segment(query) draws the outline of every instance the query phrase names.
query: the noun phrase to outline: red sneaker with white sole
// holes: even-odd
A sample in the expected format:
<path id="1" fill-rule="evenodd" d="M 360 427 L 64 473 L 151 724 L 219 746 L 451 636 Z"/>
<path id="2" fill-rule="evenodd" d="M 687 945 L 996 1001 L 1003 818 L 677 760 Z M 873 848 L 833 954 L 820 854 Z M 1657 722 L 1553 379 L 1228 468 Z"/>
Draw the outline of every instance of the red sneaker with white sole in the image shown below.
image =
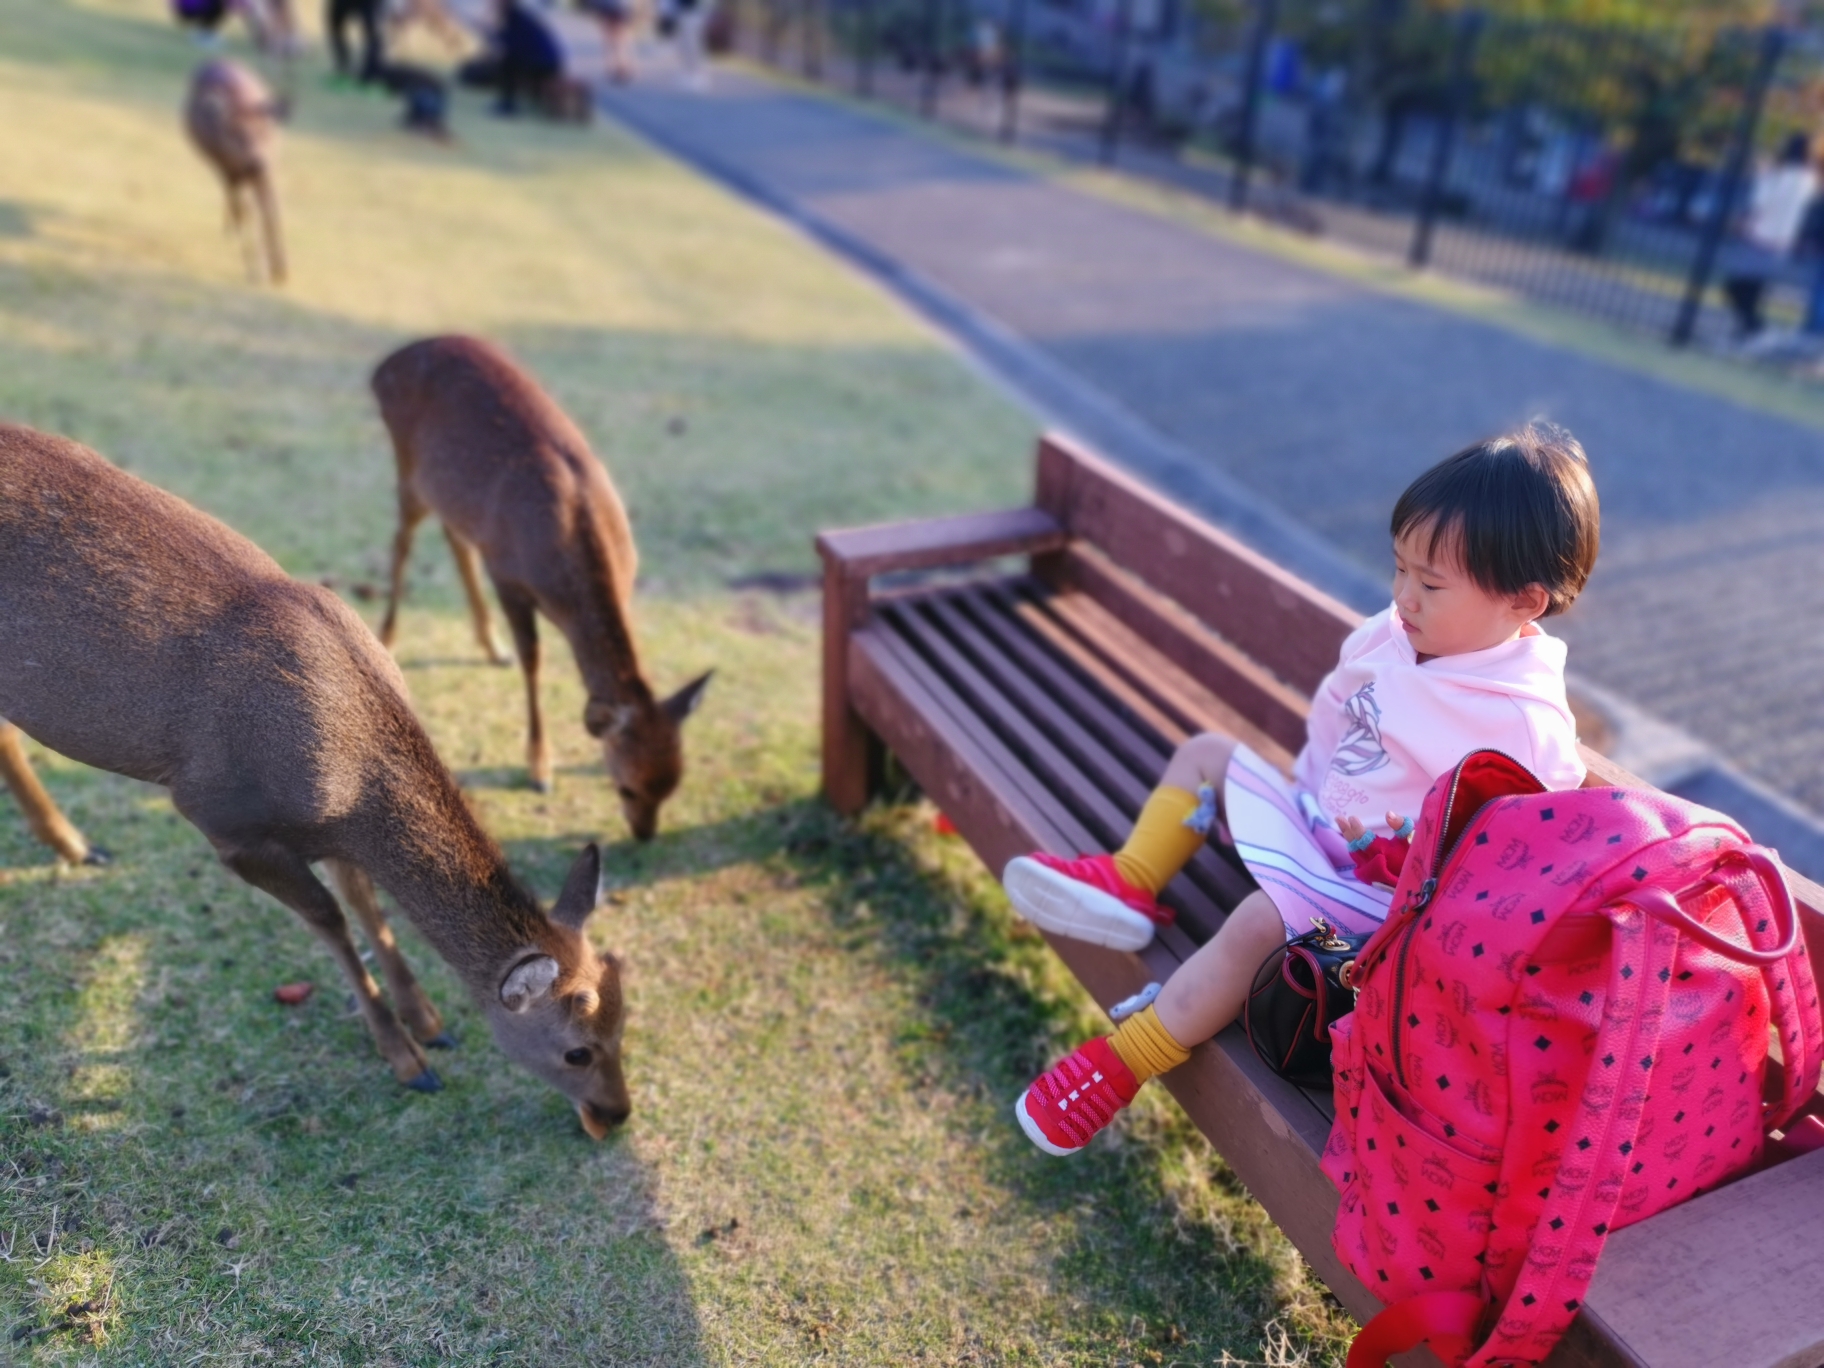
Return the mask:
<path id="1" fill-rule="evenodd" d="M 1139 950 L 1152 941 L 1157 926 L 1171 924 L 1173 911 L 1160 905 L 1152 894 L 1125 881 L 1110 854 L 1090 855 L 1071 860 L 1040 852 L 1010 860 L 1003 877 L 1004 887 L 1017 913 L 1043 930 L 1119 950 Z"/>
<path id="2" fill-rule="evenodd" d="M 1087 1042 L 1031 1084 L 1015 1104 L 1016 1117 L 1029 1140 L 1047 1153 L 1061 1157 L 1076 1153 L 1134 1099 L 1140 1085 L 1104 1036 Z"/>

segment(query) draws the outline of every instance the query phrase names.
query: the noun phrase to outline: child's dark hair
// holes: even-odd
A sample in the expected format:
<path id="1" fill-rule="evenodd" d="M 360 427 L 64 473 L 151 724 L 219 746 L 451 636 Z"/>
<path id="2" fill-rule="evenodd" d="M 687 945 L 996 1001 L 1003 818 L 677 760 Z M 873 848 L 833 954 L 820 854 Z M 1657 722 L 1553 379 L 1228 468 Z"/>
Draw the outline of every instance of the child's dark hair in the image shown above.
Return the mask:
<path id="1" fill-rule="evenodd" d="M 1581 445 L 1566 431 L 1550 424 L 1530 424 L 1514 432 L 1466 448 L 1421 474 L 1401 495 L 1391 517 L 1393 538 L 1430 526 L 1428 556 L 1435 559 L 1441 549 L 1455 550 L 1469 579 L 1490 595 L 1517 595 L 1536 583 L 1550 596 L 1544 617 L 1568 610 L 1588 580 L 1598 554 L 1600 514 L 1596 492 Z"/>

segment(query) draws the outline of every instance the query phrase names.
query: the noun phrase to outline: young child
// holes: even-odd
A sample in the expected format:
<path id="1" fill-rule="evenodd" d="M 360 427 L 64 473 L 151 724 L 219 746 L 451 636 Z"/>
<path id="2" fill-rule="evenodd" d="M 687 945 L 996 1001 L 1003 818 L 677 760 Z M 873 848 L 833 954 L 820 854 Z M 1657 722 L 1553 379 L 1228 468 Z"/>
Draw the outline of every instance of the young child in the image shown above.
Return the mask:
<path id="1" fill-rule="evenodd" d="M 1432 783 L 1473 749 L 1497 748 L 1529 767 L 1549 789 L 1573 789 L 1585 778 L 1563 681 L 1565 649 L 1537 620 L 1567 610 L 1587 581 L 1599 549 L 1599 504 L 1583 451 L 1567 432 L 1541 424 L 1465 449 L 1424 473 L 1402 494 L 1392 514 L 1393 602 L 1345 639 L 1337 666 L 1317 689 L 1292 786 L 1242 743 L 1212 732 L 1180 745 L 1120 852 L 1069 860 L 1038 853 L 1011 861 L 1003 880 L 1016 911 L 1045 930 L 1121 949 L 1141 949 L 1172 915 L 1155 897 L 1215 830 L 1233 845 L 1259 886 L 1169 979 L 1114 1009 L 1117 1031 L 1086 1043 L 1033 1083 L 1015 1104 L 1019 1123 L 1037 1147 L 1060 1157 L 1080 1149 L 1126 1105 L 1146 1079 L 1170 1069 L 1237 1017 L 1254 972 L 1271 950 L 1321 917 L 1343 931 L 1370 931 L 1386 918 L 1391 898 L 1387 841 L 1405 837 Z M 1379 847 L 1358 877 L 1350 851 Z"/>

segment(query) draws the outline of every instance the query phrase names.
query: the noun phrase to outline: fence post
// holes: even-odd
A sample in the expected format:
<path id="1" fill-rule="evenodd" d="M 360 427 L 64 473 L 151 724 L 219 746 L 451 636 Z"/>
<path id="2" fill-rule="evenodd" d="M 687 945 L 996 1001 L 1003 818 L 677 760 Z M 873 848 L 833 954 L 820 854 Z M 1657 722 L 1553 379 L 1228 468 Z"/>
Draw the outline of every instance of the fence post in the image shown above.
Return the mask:
<path id="1" fill-rule="evenodd" d="M 1100 135 L 1098 154 L 1100 162 L 1105 166 L 1113 163 L 1123 121 L 1127 99 L 1128 69 L 1132 44 L 1133 0 L 1120 0 L 1116 13 L 1115 45 L 1104 120 Z"/>
<path id="2" fill-rule="evenodd" d="M 1449 109 L 1446 121 L 1434 140 L 1433 153 L 1409 252 L 1409 267 L 1421 268 L 1428 263 L 1435 223 L 1441 208 L 1458 130 L 1467 116 L 1472 89 L 1473 57 L 1485 17 L 1480 11 L 1471 10 L 1460 13 L 1451 53 Z"/>
<path id="3" fill-rule="evenodd" d="M 1249 180 L 1255 157 L 1256 129 L 1265 74 L 1267 51 L 1276 22 L 1277 0 L 1256 0 L 1256 19 L 1250 42 L 1246 72 L 1246 85 L 1235 147 L 1235 165 L 1230 188 L 1230 209 L 1239 212 L 1246 206 Z"/>
<path id="4" fill-rule="evenodd" d="M 1023 84 L 1026 53 L 1026 18 L 1027 0 L 1013 0 L 1002 60 L 1002 121 L 999 135 L 1001 142 L 1010 143 L 1016 141 L 1018 120 L 1018 99 Z"/>
<path id="5" fill-rule="evenodd" d="M 802 27 L 800 44 L 801 60 L 801 71 L 804 77 L 811 80 L 820 80 L 822 73 L 822 37 L 820 0 L 803 0 L 800 10 Z"/>
<path id="6" fill-rule="evenodd" d="M 1686 346 L 1692 338 L 1717 256 L 1753 152 L 1754 140 L 1766 95 L 1786 43 L 1786 32 L 1775 25 L 1762 31 L 1759 55 L 1749 96 L 1741 111 L 1721 187 L 1693 263 L 1681 307 L 1669 339 L 1672 346 Z"/>
<path id="7" fill-rule="evenodd" d="M 920 95 L 920 113 L 929 120 L 934 115 L 937 95 L 940 10 L 943 0 L 925 0 L 922 85 Z"/>
<path id="8" fill-rule="evenodd" d="M 870 97 L 873 91 L 873 69 L 877 39 L 877 0 L 860 0 L 860 30 L 858 34 L 855 75 L 857 96 Z"/>

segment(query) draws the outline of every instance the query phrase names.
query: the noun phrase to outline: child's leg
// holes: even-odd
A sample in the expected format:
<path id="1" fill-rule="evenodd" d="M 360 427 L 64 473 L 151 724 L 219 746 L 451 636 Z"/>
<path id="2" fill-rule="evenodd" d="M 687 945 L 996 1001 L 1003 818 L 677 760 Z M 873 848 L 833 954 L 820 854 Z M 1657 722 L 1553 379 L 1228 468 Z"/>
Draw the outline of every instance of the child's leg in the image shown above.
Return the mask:
<path id="1" fill-rule="evenodd" d="M 1286 931 L 1279 912 L 1265 892 L 1255 890 L 1238 905 L 1215 936 L 1179 966 L 1161 990 L 1153 1005 L 1162 1026 L 1187 1048 L 1214 1036 L 1239 1016 L 1256 972 L 1269 953 L 1286 942 Z"/>
<path id="2" fill-rule="evenodd" d="M 1221 785 L 1236 744 L 1232 738 L 1211 733 L 1192 737 L 1179 746 L 1166 769 L 1162 784 L 1148 798 L 1125 845 L 1112 855 L 1086 855 L 1073 860 L 1040 853 L 1011 860 L 1003 875 L 1003 884 L 1018 913 L 1047 932 L 1125 950 L 1139 950 L 1152 940 L 1157 925 L 1171 922 L 1171 913 L 1156 902 L 1157 895 L 1207 841 L 1208 822 L 1190 820 L 1200 807 L 1199 787 Z"/>
<path id="3" fill-rule="evenodd" d="M 1208 834 L 1185 826 L 1185 820 L 1198 806 L 1197 790 L 1206 783 L 1220 790 L 1236 741 L 1218 733 L 1204 733 L 1188 739 L 1177 748 L 1158 785 L 1144 806 L 1126 843 L 1113 857 L 1116 868 L 1128 883 L 1156 896 L 1204 844 Z"/>
<path id="4" fill-rule="evenodd" d="M 1081 1148 L 1131 1101 L 1145 1081 L 1182 1063 L 1193 1048 L 1236 1019 L 1258 966 L 1286 937 L 1280 914 L 1268 896 L 1257 889 L 1239 904 L 1217 935 L 1177 969 L 1151 1005 L 1122 1022 L 1112 1035 L 1089 1041 L 1035 1081 L 1016 1103 L 1016 1116 L 1027 1136 L 1048 1153 L 1064 1156 Z"/>

